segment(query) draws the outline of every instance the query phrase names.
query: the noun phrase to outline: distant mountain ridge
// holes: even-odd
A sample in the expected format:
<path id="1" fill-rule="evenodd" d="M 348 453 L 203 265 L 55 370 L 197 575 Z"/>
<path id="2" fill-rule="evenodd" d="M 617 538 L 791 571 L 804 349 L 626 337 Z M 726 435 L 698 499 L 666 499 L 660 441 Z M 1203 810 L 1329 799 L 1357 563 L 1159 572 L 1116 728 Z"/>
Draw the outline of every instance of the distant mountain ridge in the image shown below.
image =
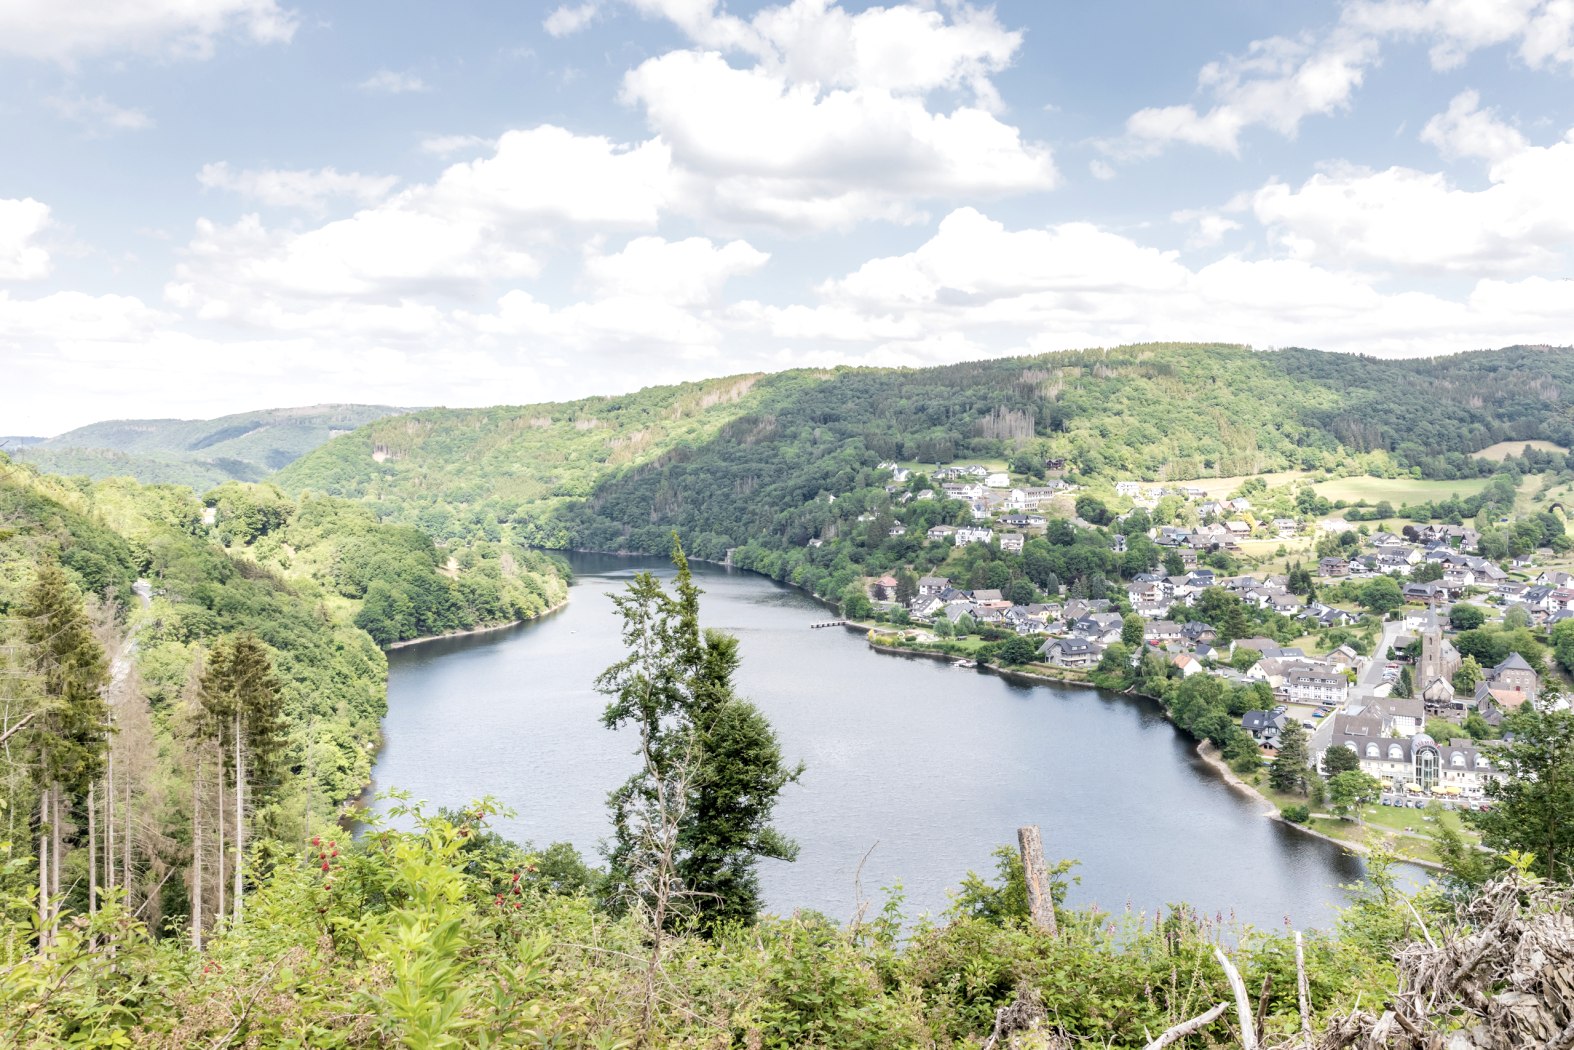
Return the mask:
<path id="1" fill-rule="evenodd" d="M 1302 349 L 1263 351 L 1229 344 L 1146 344 L 920 368 L 837 368 L 734 377 L 560 404 L 431 410 L 377 422 L 304 455 L 272 479 L 290 493 L 310 491 L 375 502 L 388 520 L 418 524 L 441 541 L 509 529 L 515 539 L 548 547 L 664 552 L 679 531 L 692 553 L 716 560 L 745 543 L 786 550 L 854 525 L 863 500 L 827 500 L 882 484 L 881 460 L 921 465 L 962 459 L 1022 462 L 1024 475 L 1053 459 L 1070 478 L 1162 480 L 1238 476 L 1289 469 L 1448 479 L 1484 477 L 1497 468 L 1471 454 L 1500 442 L 1546 441 L 1574 446 L 1574 348 L 1516 347 L 1426 359 L 1391 360 Z"/>
<path id="2" fill-rule="evenodd" d="M 253 411 L 203 420 L 167 419 L 123 419 L 98 422 L 17 449 L 15 457 L 50 473 L 89 476 L 95 480 L 128 475 L 144 483 L 185 484 L 200 492 L 227 481 L 258 481 L 333 438 L 383 418 L 411 411 L 405 408 L 371 405 L 329 404 Z"/>

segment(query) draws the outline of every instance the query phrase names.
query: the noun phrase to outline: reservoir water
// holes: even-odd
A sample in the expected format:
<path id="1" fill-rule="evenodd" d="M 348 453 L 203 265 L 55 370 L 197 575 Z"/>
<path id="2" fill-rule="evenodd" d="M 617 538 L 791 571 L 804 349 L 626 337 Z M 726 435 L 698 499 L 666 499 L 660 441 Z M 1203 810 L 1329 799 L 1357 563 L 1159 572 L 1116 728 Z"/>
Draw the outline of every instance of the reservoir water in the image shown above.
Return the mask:
<path id="1" fill-rule="evenodd" d="M 908 914 L 939 913 L 968 869 L 993 874 L 992 849 L 1013 842 L 1018 825 L 1039 823 L 1049 858 L 1076 858 L 1081 882 L 1071 890 L 1071 904 L 1143 910 L 1178 901 L 1259 926 L 1327 926 L 1363 866 L 1339 848 L 1266 819 L 1195 756 L 1194 746 L 1148 702 L 1080 688 L 1017 684 L 936 661 L 880 654 L 843 629 L 809 630 L 830 614 L 804 594 L 757 575 L 696 565 L 703 624 L 736 634 L 741 646 L 740 686 L 774 723 L 787 757 L 807 765 L 801 783 L 784 789 L 777 824 L 802 845 L 797 863 L 763 862 L 762 877 L 771 910 L 818 909 L 842 921 L 853 915 L 859 862 L 864 896 L 879 905 L 882 888 L 902 884 Z M 632 735 L 606 731 L 598 721 L 606 700 L 591 685 L 598 672 L 621 657 L 618 621 L 606 596 L 643 568 L 670 578 L 670 565 L 656 560 L 580 555 L 572 559 L 577 578 L 568 607 L 540 621 L 485 635 L 437 641 L 392 652 L 385 744 L 374 769 L 378 788 L 402 788 L 434 804 L 456 805 L 489 794 L 518 813 L 497 826 L 506 837 L 539 845 L 566 839 L 592 860 L 608 830 L 605 796 L 635 768 Z"/>

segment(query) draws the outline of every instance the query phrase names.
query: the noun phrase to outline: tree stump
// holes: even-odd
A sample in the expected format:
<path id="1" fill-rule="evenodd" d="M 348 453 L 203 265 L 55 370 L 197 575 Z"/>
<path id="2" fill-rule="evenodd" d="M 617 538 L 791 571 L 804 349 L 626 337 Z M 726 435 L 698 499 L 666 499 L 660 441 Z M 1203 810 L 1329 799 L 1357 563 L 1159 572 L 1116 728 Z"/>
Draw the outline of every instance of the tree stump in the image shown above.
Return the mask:
<path id="1" fill-rule="evenodd" d="M 1052 895 L 1044 858 L 1040 829 L 1036 824 L 1018 828 L 1019 847 L 1022 859 L 1030 918 L 1034 925 L 1051 934 L 1057 933 L 1057 926 Z"/>

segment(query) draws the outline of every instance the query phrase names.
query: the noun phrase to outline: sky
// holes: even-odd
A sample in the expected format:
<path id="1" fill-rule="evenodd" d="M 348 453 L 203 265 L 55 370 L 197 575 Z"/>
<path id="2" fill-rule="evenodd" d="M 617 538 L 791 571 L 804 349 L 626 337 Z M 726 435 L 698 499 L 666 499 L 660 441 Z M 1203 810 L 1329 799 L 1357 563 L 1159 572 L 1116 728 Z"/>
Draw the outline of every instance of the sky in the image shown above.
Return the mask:
<path id="1" fill-rule="evenodd" d="M 1523 343 L 1574 343 L 1574 0 L 1109 0 L 1103 3 L 636 0 L 311 4 L 272 0 L 3 0 L 0 4 L 0 434 L 51 435 L 101 418 L 186 417 L 323 402 L 464 406 L 551 401 L 739 372 L 842 365 L 919 366 L 992 356 L 1157 341 L 1217 341 L 1392 356 L 1433 355 Z"/>

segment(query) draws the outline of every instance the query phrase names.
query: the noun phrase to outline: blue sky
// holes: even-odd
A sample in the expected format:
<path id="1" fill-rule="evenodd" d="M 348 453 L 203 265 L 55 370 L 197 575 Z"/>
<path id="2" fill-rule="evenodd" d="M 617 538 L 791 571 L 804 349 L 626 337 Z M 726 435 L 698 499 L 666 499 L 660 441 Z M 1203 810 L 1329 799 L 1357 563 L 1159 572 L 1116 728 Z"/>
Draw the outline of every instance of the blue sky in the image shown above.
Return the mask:
<path id="1" fill-rule="evenodd" d="M 329 401 L 469 405 L 553 400 L 696 377 L 809 365 L 921 365 L 994 355 L 1159 340 L 1207 339 L 1398 356 L 1574 339 L 1574 0 L 1042 3 L 618 0 L 529 3 L 303 5 L 281 0 L 10 0 L 0 11 L 0 433 L 54 433 L 98 418 L 213 415 L 256 407 Z"/>

